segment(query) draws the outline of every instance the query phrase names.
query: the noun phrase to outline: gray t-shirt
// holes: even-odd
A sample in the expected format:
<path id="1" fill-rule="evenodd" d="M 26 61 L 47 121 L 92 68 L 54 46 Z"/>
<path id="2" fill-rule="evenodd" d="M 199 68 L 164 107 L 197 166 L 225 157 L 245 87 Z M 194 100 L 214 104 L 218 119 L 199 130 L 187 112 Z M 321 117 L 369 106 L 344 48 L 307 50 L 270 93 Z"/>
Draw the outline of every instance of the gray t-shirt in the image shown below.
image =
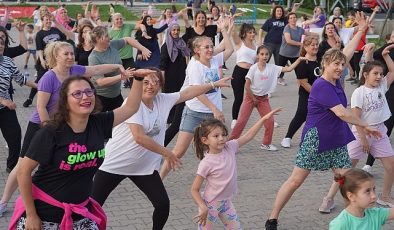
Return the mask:
<path id="1" fill-rule="evenodd" d="M 304 33 L 304 29 L 300 27 L 297 26 L 296 29 L 291 29 L 289 25 L 286 25 L 284 29 L 282 37 L 282 41 L 280 49 L 279 54 L 285 57 L 290 57 L 292 58 L 299 57 L 300 49 L 302 47 L 287 44 L 287 43 L 284 36 L 285 33 L 290 33 L 290 36 L 292 40 L 299 42 L 301 42 L 302 36 Z"/>
<path id="2" fill-rule="evenodd" d="M 119 50 L 125 46 L 125 42 L 124 39 L 115 39 L 110 42 L 110 46 L 104 52 L 100 52 L 93 50 L 89 56 L 88 60 L 89 62 L 89 66 L 104 64 L 123 64 L 119 55 Z M 96 88 L 97 94 L 101 96 L 110 98 L 114 98 L 120 95 L 121 91 L 121 83 L 120 81 L 114 85 L 102 87 L 98 87 L 96 81 L 101 78 L 108 77 L 112 77 L 120 74 L 119 70 L 103 75 L 92 76 L 92 81 Z"/>

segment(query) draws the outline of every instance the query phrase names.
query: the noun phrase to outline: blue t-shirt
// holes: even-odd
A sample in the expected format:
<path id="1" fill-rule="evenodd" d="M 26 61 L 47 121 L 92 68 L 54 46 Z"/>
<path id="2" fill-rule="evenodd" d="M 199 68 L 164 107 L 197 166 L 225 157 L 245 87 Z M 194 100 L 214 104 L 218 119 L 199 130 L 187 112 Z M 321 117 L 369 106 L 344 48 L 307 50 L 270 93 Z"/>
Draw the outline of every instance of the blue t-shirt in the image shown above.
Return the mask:
<path id="1" fill-rule="evenodd" d="M 264 39 L 264 43 L 266 43 L 281 44 L 282 40 L 282 36 L 284 28 L 288 23 L 287 18 L 276 19 L 274 18 L 270 18 L 262 25 L 261 29 L 268 33 L 266 34 Z"/>
<path id="2" fill-rule="evenodd" d="M 335 86 L 323 78 L 321 77 L 316 79 L 312 86 L 308 101 L 308 111 L 306 120 L 302 135 L 301 141 L 303 141 L 305 135 L 309 129 L 316 127 L 318 132 L 319 144 L 318 149 L 318 153 L 334 149 L 345 146 L 350 142 L 355 139 L 347 123 L 343 121 L 338 117 L 329 109 L 341 104 L 346 108 L 347 106 L 347 101 L 345 93 L 338 79 Z M 336 138 L 332 138 L 334 134 Z"/>
<path id="3" fill-rule="evenodd" d="M 337 217 L 330 222 L 329 226 L 329 230 L 379 230 L 386 222 L 390 212 L 390 208 L 370 208 L 366 209 L 362 218 L 356 217 L 349 213 L 346 209 L 341 212 Z"/>

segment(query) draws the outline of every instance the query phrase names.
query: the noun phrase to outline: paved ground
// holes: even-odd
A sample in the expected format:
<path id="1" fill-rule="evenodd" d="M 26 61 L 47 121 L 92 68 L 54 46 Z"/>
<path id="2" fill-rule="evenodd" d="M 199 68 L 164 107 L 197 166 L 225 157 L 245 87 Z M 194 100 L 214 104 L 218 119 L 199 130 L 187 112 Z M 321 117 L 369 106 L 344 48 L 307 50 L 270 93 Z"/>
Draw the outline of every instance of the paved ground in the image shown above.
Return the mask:
<path id="1" fill-rule="evenodd" d="M 289 149 L 279 148 L 279 151 L 273 153 L 260 150 L 259 146 L 261 142 L 262 132 L 260 132 L 255 139 L 241 149 L 237 157 L 239 193 L 234 199 L 234 203 L 239 215 L 244 229 L 263 229 L 264 223 L 269 214 L 276 192 L 292 171 L 294 158 L 300 133 L 297 133 L 293 141 L 293 147 Z M 303 185 L 295 194 L 281 214 L 279 229 L 328 229 L 328 223 L 345 207 L 342 198 L 338 193 L 336 198 L 337 208 L 330 215 L 322 215 L 317 210 L 331 183 L 333 173 L 327 172 L 313 172 Z M 114 230 L 129 229 L 145 230 L 150 229 L 152 225 L 151 216 L 153 209 L 149 201 L 130 181 L 125 180 L 109 197 L 104 207 L 109 219 L 108 229 Z M 195 229 L 196 226 L 191 219 L 197 212 L 197 207 L 194 203 L 189 192 L 191 184 L 194 178 L 198 161 L 190 147 L 183 160 L 183 170 L 171 173 L 164 182 L 171 200 L 171 212 L 165 229 Z M 273 144 L 280 146 L 280 142 L 287 130 L 288 125 L 294 114 L 297 104 L 297 86 L 294 73 L 286 74 L 287 86 L 278 86 L 271 99 L 271 107 L 284 107 L 283 112 L 275 118 L 280 125 L 274 132 Z M 18 117 L 24 134 L 33 107 L 23 109 L 22 104 L 29 92 L 29 88 L 16 86 L 16 92 L 14 96 L 17 107 Z M 0 138 L 0 191 L 3 191 L 4 186 L 7 176 L 5 172 L 5 161 L 8 151 L 5 147 L 4 139 Z M 223 101 L 227 126 L 231 120 L 231 109 L 233 98 L 231 89 L 223 89 L 224 94 L 229 98 Z M 377 180 L 377 191 L 381 193 L 383 170 L 381 165 L 379 161 L 372 170 Z M 12 201 L 9 205 L 9 211 L 0 220 L 0 229 L 6 229 L 12 210 L 13 205 Z M 224 73 L 230 75 L 234 66 L 235 58 L 234 55 L 227 63 L 229 70 Z M 250 119 L 248 127 L 255 122 L 259 114 L 255 111 Z M 348 97 L 355 86 L 346 85 Z M 23 60 L 17 57 L 16 61 L 19 67 L 23 67 Z M 386 225 L 384 229 L 394 229 L 394 223 Z M 33 76 L 32 63 L 28 68 Z M 223 229 L 219 223 L 217 229 Z M 12 198 L 13 202 L 17 195 Z"/>

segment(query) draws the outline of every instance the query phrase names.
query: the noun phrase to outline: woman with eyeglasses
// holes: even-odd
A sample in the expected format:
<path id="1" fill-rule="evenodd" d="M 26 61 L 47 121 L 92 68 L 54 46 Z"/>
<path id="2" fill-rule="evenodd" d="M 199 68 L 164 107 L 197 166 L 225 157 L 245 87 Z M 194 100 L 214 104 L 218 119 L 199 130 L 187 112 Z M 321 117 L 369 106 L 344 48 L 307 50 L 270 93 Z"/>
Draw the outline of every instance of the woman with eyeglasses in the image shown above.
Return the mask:
<path id="1" fill-rule="evenodd" d="M 74 64 L 74 49 L 72 45 L 66 42 L 54 42 L 49 44 L 45 50 L 45 55 L 50 69 L 46 72 L 38 83 L 37 88 L 37 107 L 33 112 L 29 121 L 24 138 L 21 151 L 17 151 L 21 160 L 25 155 L 32 139 L 41 126 L 53 118 L 53 114 L 56 112 L 60 86 L 65 79 L 76 76 L 83 76 L 89 78 L 95 75 L 104 74 L 116 70 L 120 70 L 122 73 L 126 73 L 124 69 L 121 65 L 111 64 L 107 64 L 96 66 L 82 66 Z M 19 160 L 15 168 L 10 173 L 5 186 L 3 195 L 0 204 L 0 216 L 5 210 L 8 202 L 17 188 L 16 171 L 20 164 Z"/>
<path id="2" fill-rule="evenodd" d="M 13 216 L 8 229 L 83 229 L 102 230 L 106 229 L 106 215 L 100 205 L 90 197 L 93 180 L 93 176 L 104 160 L 104 140 L 111 137 L 112 128 L 124 121 L 138 110 L 141 99 L 143 76 L 151 72 L 146 70 L 126 71 L 125 75 L 138 77 L 129 93 L 129 99 L 123 106 L 112 111 L 99 113 L 99 102 L 93 85 L 86 77 L 78 77 L 68 78 L 63 82 L 59 91 L 58 108 L 51 121 L 36 133 L 18 170 L 17 175 L 21 196 L 17 200 Z M 32 172 L 38 166 L 37 170 L 32 177 Z"/>
<path id="3" fill-rule="evenodd" d="M 227 19 L 218 21 L 217 26 L 223 34 L 224 39 L 223 40 L 224 48 L 222 45 L 215 49 L 212 41 L 209 37 L 203 36 L 196 37 L 193 41 L 192 48 L 193 55 L 186 69 L 186 77 L 183 88 L 190 86 L 199 85 L 206 83 L 212 83 L 220 79 L 221 67 L 226 60 L 230 57 L 233 52 L 233 48 L 226 30 L 227 25 L 232 28 L 234 22 L 229 18 Z M 221 92 L 220 88 L 214 88 L 204 94 L 190 100 L 186 101 L 186 105 L 183 112 L 181 123 L 179 128 L 178 139 L 172 152 L 179 158 L 183 156 L 187 150 L 193 138 L 194 130 L 204 119 L 211 118 L 216 118 L 224 122 L 224 115 L 222 111 L 222 105 Z M 166 159 L 163 165 L 160 174 L 162 180 L 166 176 L 173 167 Z"/>
<path id="4" fill-rule="evenodd" d="M 180 160 L 168 149 L 163 146 L 164 142 L 166 127 L 166 122 L 170 111 L 173 106 L 200 95 L 210 90 L 214 87 L 218 87 L 229 86 L 226 82 L 230 78 L 224 78 L 218 81 L 199 85 L 191 86 L 179 92 L 171 93 L 161 93 L 164 82 L 163 76 L 160 70 L 155 68 L 147 68 L 155 71 L 145 77 L 143 81 L 142 100 L 138 112 L 113 129 L 112 137 L 108 142 L 105 148 L 105 157 L 104 162 L 99 169 L 94 178 L 92 193 L 93 198 L 103 205 L 110 194 L 125 178 L 130 179 L 148 198 L 151 202 L 154 208 L 152 219 L 153 223 L 152 229 L 156 230 L 163 229 L 168 218 L 170 206 L 168 195 L 158 172 L 162 158 L 166 159 L 172 168 L 176 168 L 180 166 Z"/>
<path id="5" fill-rule="evenodd" d="M 91 33 L 91 40 L 94 46 L 94 48 L 88 59 L 89 61 L 89 66 L 92 66 L 104 64 L 117 64 L 122 65 L 122 61 L 119 54 L 119 50 L 125 46 L 130 45 L 136 48 L 142 52 L 141 54 L 142 58 L 147 59 L 151 56 L 151 52 L 134 39 L 130 37 L 125 37 L 121 39 L 110 39 L 107 28 L 102 26 L 96 26 Z M 121 82 L 126 79 L 118 69 L 114 71 L 106 74 L 102 74 L 93 76 L 92 81 L 96 85 L 97 94 L 102 104 L 103 111 L 110 111 L 122 105 L 123 101 L 123 98 L 121 94 Z"/>

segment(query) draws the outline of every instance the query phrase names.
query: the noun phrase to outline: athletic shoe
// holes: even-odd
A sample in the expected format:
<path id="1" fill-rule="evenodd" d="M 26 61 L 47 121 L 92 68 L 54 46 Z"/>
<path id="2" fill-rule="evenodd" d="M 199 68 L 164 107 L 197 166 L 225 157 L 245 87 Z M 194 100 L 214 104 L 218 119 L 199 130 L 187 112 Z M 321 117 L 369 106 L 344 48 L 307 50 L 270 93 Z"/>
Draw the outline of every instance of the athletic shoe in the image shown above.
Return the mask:
<path id="1" fill-rule="evenodd" d="M 0 216 L 1 218 L 6 211 L 7 207 L 7 203 L 1 203 L 0 201 Z"/>
<path id="2" fill-rule="evenodd" d="M 23 107 L 27 107 L 26 108 L 30 106 L 32 103 L 32 99 L 29 98 L 23 103 Z"/>
<path id="3" fill-rule="evenodd" d="M 230 126 L 232 130 L 235 126 L 237 121 L 235 118 L 234 121 L 233 119 Z"/>
<path id="4" fill-rule="evenodd" d="M 266 145 L 262 144 L 261 147 L 262 150 L 272 151 L 276 151 L 279 149 L 277 147 L 271 144 L 270 145 Z"/>
<path id="5" fill-rule="evenodd" d="M 284 81 L 285 80 L 280 78 L 277 80 L 277 84 L 284 86 L 285 86 L 288 84 Z"/>
<path id="6" fill-rule="evenodd" d="M 281 142 L 281 146 L 285 148 L 290 148 L 291 146 L 291 138 L 284 138 Z"/>
<path id="7" fill-rule="evenodd" d="M 364 165 L 366 166 L 363 166 L 362 170 L 367 171 L 365 172 L 371 173 L 372 171 L 372 166 L 368 165 Z"/>
<path id="8" fill-rule="evenodd" d="M 279 127 L 279 123 L 275 122 L 274 123 L 274 128 L 275 128 Z"/>
<path id="9" fill-rule="evenodd" d="M 335 208 L 335 204 L 333 199 L 331 198 L 325 197 L 324 196 L 323 201 L 319 209 L 319 212 L 323 213 L 328 214 L 332 211 L 331 210 Z"/>
<path id="10" fill-rule="evenodd" d="M 383 195 L 381 194 L 380 193 L 376 202 L 381 205 L 386 206 L 388 206 L 390 208 L 394 208 L 394 199 L 392 198 L 389 199 L 392 201 L 386 201 L 382 200 L 381 196 Z"/>
<path id="11" fill-rule="evenodd" d="M 277 226 L 278 224 L 277 219 L 268 219 L 265 224 L 265 229 L 268 230 L 277 230 Z"/>

